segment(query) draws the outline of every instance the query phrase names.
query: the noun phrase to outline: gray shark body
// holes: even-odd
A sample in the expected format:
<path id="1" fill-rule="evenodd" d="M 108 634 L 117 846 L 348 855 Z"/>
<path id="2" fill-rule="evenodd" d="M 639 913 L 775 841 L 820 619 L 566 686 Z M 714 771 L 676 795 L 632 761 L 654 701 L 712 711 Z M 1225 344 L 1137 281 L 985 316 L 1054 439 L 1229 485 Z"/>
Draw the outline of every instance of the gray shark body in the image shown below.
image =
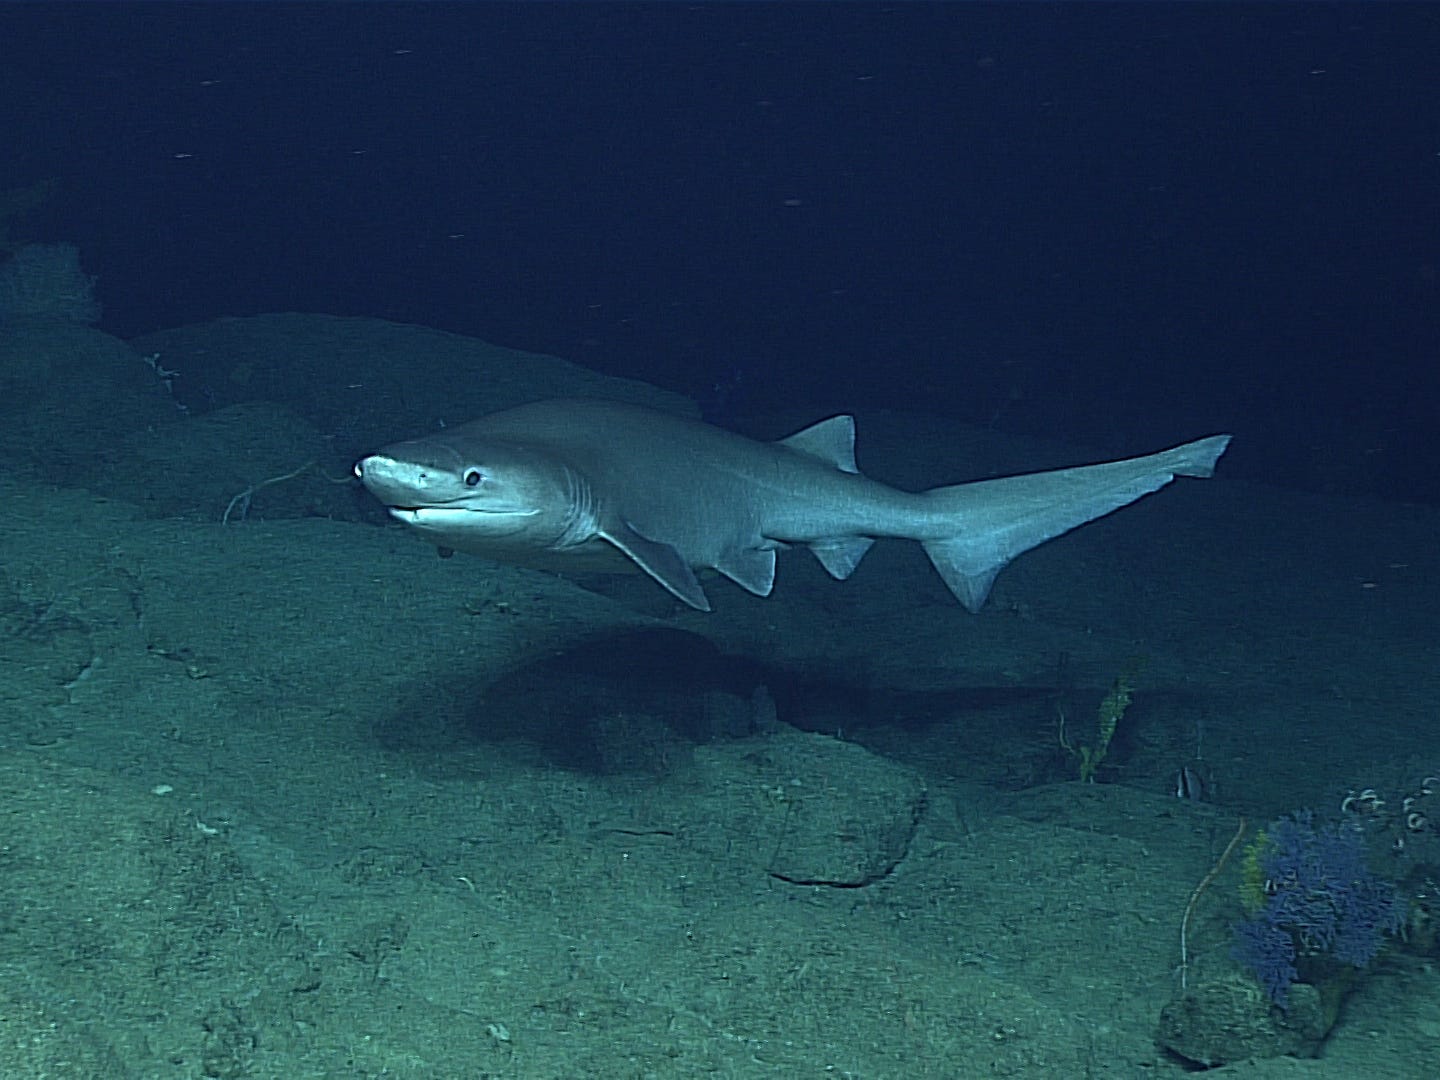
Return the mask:
<path id="1" fill-rule="evenodd" d="M 501 561 L 548 568 L 605 569 L 638 567 L 691 608 L 711 610 L 694 570 L 711 568 L 758 596 L 770 595 L 774 581 L 777 549 L 807 545 L 834 578 L 847 578 L 876 538 L 893 537 L 919 541 L 953 594 L 972 612 L 982 606 L 997 572 L 1021 552 L 1155 491 L 1178 475 L 1209 477 L 1230 436 L 1216 435 L 1149 456 L 908 493 L 868 479 L 855 469 L 853 418 L 834 416 L 775 443 L 763 443 L 702 423 L 638 406 L 591 400 L 551 400 L 525 405 L 381 450 L 357 463 L 356 475 L 395 517 L 439 546 Z"/>

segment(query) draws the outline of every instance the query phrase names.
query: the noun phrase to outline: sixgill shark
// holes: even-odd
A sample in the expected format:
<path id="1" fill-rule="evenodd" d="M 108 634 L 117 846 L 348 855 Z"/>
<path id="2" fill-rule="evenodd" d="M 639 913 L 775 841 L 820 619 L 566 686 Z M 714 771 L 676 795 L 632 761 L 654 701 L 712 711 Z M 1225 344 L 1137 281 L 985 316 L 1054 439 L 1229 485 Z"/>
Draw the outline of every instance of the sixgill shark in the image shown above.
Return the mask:
<path id="1" fill-rule="evenodd" d="M 394 516 L 441 548 L 475 553 L 499 561 L 550 568 L 607 569 L 638 567 L 681 601 L 704 612 L 711 608 L 694 570 L 713 569 L 759 597 L 771 594 L 779 548 L 806 545 L 835 579 L 846 579 L 878 537 L 918 540 L 951 592 L 971 612 L 981 608 L 998 573 L 1014 556 L 1155 491 L 1177 476 L 1209 477 L 1231 436 L 1218 434 L 1153 454 L 1118 461 L 905 492 L 864 477 L 855 465 L 853 417 L 835 415 L 774 443 L 762 443 L 704 423 L 639 406 L 598 400 L 546 400 L 513 408 L 427 436 L 389 446 L 359 461 L 354 473 Z"/>

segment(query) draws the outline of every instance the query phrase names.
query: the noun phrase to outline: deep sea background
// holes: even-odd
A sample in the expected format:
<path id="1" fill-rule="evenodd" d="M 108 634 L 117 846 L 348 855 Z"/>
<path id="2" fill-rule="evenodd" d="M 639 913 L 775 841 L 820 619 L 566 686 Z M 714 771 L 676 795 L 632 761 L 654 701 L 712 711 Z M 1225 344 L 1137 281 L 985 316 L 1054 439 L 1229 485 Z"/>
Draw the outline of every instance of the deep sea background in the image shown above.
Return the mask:
<path id="1" fill-rule="evenodd" d="M 76 242 L 106 306 L 101 327 L 123 337 L 227 314 L 313 310 L 421 323 L 655 382 L 702 399 L 715 420 L 785 407 L 809 413 L 920 410 L 1128 454 L 1223 429 L 1239 435 L 1227 464 L 1236 474 L 1295 487 L 1433 502 L 1440 498 L 1440 7 L 1404 4 L 43 4 L 0 7 L 0 190 L 53 180 L 53 196 L 23 222 L 23 239 Z"/>
<path id="2" fill-rule="evenodd" d="M 26 243 L 75 244 L 105 308 L 97 331 L 65 248 L 40 248 L 40 284 L 0 271 L 0 1077 L 203 1077 L 1189 1077 L 1202 1062 L 1252 1080 L 1416 1080 L 1440 1062 L 1440 444 L 1440 4 L 6 3 L 0 0 L 0 263 Z M 915 544 L 881 544 L 843 584 L 807 554 L 783 555 L 774 596 L 707 581 L 713 612 L 686 609 L 646 576 L 556 575 L 434 552 L 352 478 L 357 456 L 527 397 L 598 392 L 685 411 L 687 394 L 716 422 L 767 439 L 840 411 L 857 413 L 859 464 L 881 482 L 913 487 L 1144 453 L 1223 430 L 1236 436 L 1212 480 L 1190 479 L 1015 561 L 977 615 L 957 605 Z M 1289 955 L 1330 921 L 1329 955 Z M 603 379 L 539 353 L 668 389 Z M 1296 1005 L 1283 1024 L 1264 989 Z"/>

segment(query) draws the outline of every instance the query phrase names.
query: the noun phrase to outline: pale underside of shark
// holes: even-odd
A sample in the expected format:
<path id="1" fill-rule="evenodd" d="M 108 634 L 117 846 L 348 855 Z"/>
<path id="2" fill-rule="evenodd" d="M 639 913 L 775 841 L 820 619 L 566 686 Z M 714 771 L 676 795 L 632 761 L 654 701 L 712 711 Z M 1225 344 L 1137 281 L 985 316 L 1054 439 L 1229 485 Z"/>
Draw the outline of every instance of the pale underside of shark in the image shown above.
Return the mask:
<path id="1" fill-rule="evenodd" d="M 592 400 L 547 400 L 511 409 L 417 439 L 392 445 L 358 462 L 355 473 L 396 519 L 424 534 L 436 547 L 473 553 L 504 562 L 555 569 L 640 569 L 693 609 L 711 610 L 695 571 L 711 568 L 758 596 L 768 596 L 774 585 L 778 549 L 806 545 L 835 579 L 846 579 L 877 537 L 918 540 L 952 593 L 972 612 L 981 608 L 1000 569 L 1028 549 L 1156 491 L 1177 476 L 1209 476 L 1231 437 L 1219 434 L 1154 454 L 1112 462 L 906 492 L 860 476 L 855 464 L 853 418 L 836 415 L 775 443 L 758 442 L 713 426 L 635 405 Z"/>

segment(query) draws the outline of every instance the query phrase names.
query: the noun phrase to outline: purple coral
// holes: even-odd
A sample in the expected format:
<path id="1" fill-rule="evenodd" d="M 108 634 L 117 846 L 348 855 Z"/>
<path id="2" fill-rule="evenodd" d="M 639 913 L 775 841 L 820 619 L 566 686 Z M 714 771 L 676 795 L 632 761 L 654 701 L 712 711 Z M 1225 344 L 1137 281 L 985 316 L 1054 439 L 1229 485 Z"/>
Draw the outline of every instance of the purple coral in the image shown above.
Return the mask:
<path id="1" fill-rule="evenodd" d="M 1286 1006 L 1289 986 L 1297 979 L 1297 961 L 1322 957 L 1357 968 L 1366 967 L 1379 951 L 1385 934 L 1397 932 L 1404 920 L 1404 905 L 1392 884 L 1374 876 L 1367 864 L 1364 838 L 1358 830 L 1344 825 L 1314 826 L 1312 813 L 1305 811 L 1275 821 L 1265 833 L 1259 858 L 1268 896 L 1265 905 L 1253 916 L 1237 926 L 1231 955 L 1253 973 L 1275 1003 Z"/>
<path id="2" fill-rule="evenodd" d="M 1245 920 L 1236 926 L 1231 955 L 1251 972 L 1264 989 L 1271 1000 L 1282 1007 L 1288 1006 L 1288 991 L 1298 974 L 1295 964 L 1296 950 L 1294 938 L 1291 932 L 1266 920 L 1263 911 L 1259 917 Z"/>

